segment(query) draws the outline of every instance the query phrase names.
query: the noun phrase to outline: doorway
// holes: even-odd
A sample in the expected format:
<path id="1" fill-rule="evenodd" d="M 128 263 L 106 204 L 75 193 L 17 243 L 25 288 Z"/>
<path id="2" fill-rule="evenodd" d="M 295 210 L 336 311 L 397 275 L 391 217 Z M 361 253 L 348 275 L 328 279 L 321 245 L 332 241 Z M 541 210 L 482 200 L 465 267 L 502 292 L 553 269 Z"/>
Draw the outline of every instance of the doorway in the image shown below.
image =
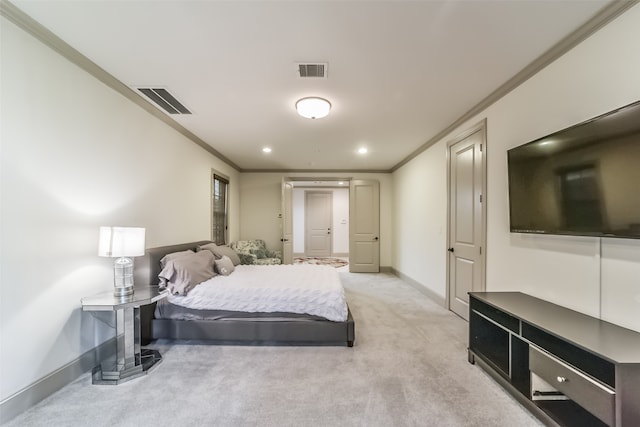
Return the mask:
<path id="1" fill-rule="evenodd" d="M 344 180 L 335 182 L 314 181 L 311 186 L 308 182 L 292 182 L 291 205 L 291 234 L 293 259 L 308 257 L 326 257 L 349 258 L 349 232 L 350 228 L 349 211 L 349 182 Z M 311 226 L 315 229 L 311 234 L 307 231 L 310 216 L 321 216 L 321 222 L 327 225 Z M 318 249 L 324 247 L 323 243 L 330 246 L 323 251 L 325 255 L 320 255 Z M 331 197 L 331 207 L 325 206 L 329 193 Z M 312 233 L 317 241 L 309 245 Z M 317 255 L 310 255 L 310 246 L 314 247 L 312 251 Z M 323 213 L 313 212 L 317 207 Z M 312 205 L 308 210 L 307 205 L 310 200 Z"/>
<path id="2" fill-rule="evenodd" d="M 333 224 L 331 232 L 333 257 L 348 258 L 350 272 L 370 271 L 379 272 L 379 183 L 375 180 L 353 180 L 349 178 L 336 178 L 282 177 L 282 222 L 283 264 L 292 264 L 295 257 L 304 255 L 304 245 L 300 245 L 298 236 L 304 236 L 304 228 L 300 229 L 299 224 L 305 221 L 293 221 L 297 214 L 295 207 L 304 204 L 304 195 L 301 202 L 300 196 L 304 191 L 333 190 Z M 345 191 L 341 200 L 336 196 L 336 188 L 341 188 Z M 343 207 L 339 214 L 339 206 Z M 356 260 L 358 266 L 353 265 Z"/>
<path id="3" fill-rule="evenodd" d="M 485 290 L 486 224 L 486 121 L 483 121 L 448 144 L 448 229 L 447 304 L 449 309 L 467 321 L 469 313 L 468 292 Z"/>

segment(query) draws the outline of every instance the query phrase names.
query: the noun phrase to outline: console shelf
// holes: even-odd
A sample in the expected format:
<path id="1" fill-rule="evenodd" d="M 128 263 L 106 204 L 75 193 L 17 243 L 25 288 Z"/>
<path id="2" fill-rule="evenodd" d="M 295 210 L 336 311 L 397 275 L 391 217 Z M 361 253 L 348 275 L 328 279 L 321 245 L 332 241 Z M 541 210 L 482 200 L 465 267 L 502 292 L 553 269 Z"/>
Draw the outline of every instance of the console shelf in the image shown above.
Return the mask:
<path id="1" fill-rule="evenodd" d="M 471 292 L 470 297 L 469 340 L 469 361 L 480 365 L 544 422 L 549 425 L 574 426 L 604 426 L 627 427 L 640 425 L 640 334 L 630 330 L 519 292 Z"/>

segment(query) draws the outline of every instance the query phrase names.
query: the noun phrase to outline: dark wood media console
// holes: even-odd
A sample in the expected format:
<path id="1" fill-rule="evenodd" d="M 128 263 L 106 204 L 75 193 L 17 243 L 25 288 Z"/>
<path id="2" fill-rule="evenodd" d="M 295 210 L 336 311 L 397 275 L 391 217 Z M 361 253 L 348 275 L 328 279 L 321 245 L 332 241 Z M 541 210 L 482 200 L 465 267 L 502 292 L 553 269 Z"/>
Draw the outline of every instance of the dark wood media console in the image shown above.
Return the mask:
<path id="1" fill-rule="evenodd" d="M 640 333 L 589 316 L 519 292 L 474 292 L 470 294 L 469 345 L 468 356 L 470 362 L 481 366 L 547 425 L 576 426 L 605 426 L 628 427 L 640 425 Z"/>

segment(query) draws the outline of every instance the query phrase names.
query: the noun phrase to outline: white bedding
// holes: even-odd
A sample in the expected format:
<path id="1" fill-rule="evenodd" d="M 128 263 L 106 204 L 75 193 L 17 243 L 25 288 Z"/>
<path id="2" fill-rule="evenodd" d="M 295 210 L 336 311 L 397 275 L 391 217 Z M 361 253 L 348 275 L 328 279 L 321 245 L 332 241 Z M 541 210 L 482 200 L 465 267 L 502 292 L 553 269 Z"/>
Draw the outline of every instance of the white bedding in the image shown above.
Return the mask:
<path id="1" fill-rule="evenodd" d="M 337 271 L 332 266 L 302 265 L 237 265 L 235 271 L 228 276 L 218 275 L 196 286 L 185 296 L 169 295 L 167 300 L 171 303 L 188 308 L 206 310 L 222 310 L 252 312 L 287 312 L 320 316 L 332 321 L 347 321 L 347 306 L 343 288 Z"/>

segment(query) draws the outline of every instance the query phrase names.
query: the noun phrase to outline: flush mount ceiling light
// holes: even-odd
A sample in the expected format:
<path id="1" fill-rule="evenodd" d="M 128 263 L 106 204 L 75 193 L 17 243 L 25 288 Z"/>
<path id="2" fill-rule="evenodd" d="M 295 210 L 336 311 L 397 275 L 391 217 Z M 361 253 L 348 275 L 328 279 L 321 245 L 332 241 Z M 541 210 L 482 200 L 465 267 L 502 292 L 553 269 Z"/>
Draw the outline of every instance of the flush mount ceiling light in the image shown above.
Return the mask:
<path id="1" fill-rule="evenodd" d="M 322 98 L 316 97 L 308 97 L 300 99 L 296 103 L 296 108 L 299 115 L 306 118 L 314 119 L 318 118 L 322 118 L 328 115 L 331 108 L 331 103 L 327 100 Z"/>

